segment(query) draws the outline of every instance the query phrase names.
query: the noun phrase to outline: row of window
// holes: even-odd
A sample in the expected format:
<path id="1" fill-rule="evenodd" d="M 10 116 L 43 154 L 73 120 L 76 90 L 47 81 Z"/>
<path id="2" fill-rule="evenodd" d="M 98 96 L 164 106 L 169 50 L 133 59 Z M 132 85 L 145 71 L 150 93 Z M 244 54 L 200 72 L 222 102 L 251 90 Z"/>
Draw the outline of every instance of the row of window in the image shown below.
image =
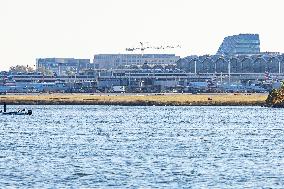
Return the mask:
<path id="1" fill-rule="evenodd" d="M 176 62 L 173 60 L 145 60 L 144 62 L 154 63 L 157 62 L 163 63 L 166 62 Z M 123 58 L 122 62 L 125 63 L 129 63 L 134 62 L 132 63 L 138 62 L 138 63 L 143 61 L 139 60 L 134 60 L 136 59 L 128 60 L 124 60 Z M 120 60 L 118 59 L 114 62 L 120 62 Z"/>

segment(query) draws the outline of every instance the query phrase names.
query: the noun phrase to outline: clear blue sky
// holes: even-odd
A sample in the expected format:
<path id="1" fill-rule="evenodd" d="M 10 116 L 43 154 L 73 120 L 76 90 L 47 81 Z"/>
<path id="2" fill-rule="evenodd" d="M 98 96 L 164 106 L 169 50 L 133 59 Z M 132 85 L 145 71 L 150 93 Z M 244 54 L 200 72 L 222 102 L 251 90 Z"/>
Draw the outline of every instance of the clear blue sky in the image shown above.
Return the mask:
<path id="1" fill-rule="evenodd" d="M 181 56 L 196 54 L 214 54 L 225 36 L 242 33 L 260 33 L 262 51 L 277 51 L 284 52 L 284 30 L 283 23 L 284 13 L 283 9 L 284 5 L 284 0 L 167 0 L 0 0 L 0 51 L 1 57 L 0 70 L 8 69 L 11 65 L 34 65 L 36 57 L 61 57 L 92 58 L 95 53 L 124 53 L 124 48 L 138 46 L 140 41 L 147 42 L 154 45 L 165 44 L 180 44 L 182 48 L 169 51 L 160 51 L 160 53 L 176 53 Z"/>

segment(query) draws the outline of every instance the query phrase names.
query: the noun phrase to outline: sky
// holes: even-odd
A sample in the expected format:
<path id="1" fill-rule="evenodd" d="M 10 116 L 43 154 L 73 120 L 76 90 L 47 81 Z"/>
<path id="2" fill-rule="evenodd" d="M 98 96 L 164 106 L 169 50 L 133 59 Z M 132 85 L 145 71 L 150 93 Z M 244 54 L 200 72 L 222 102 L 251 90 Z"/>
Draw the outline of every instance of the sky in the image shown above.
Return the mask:
<path id="1" fill-rule="evenodd" d="M 94 54 L 111 53 L 125 53 L 125 48 L 139 47 L 139 41 L 153 46 L 168 45 L 180 45 L 182 48 L 170 49 L 160 51 L 149 50 L 144 53 L 174 53 L 182 57 L 192 55 L 215 54 L 225 36 L 243 33 L 260 33 L 261 51 L 269 51 L 284 52 L 284 28 L 283 24 L 284 13 L 283 9 L 284 5 L 284 0 L 0 0 L 0 70 L 8 70 L 10 66 L 21 65 L 34 66 L 37 58 L 59 57 L 86 58 L 93 59 Z"/>

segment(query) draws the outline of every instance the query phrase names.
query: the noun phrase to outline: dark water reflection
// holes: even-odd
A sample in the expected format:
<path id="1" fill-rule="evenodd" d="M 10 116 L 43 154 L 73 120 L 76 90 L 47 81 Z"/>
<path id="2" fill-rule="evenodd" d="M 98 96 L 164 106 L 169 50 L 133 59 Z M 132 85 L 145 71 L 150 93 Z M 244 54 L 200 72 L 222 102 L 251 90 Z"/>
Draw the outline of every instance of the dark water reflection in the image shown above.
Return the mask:
<path id="1" fill-rule="evenodd" d="M 284 110 L 255 107 L 131 107 L 109 106 L 30 106 L 35 114 L 31 116 L 0 116 L 0 135 L 1 139 L 0 154 L 0 187 L 35 188 L 58 188 L 62 187 L 85 188 L 247 188 L 284 188 Z M 23 108 L 20 106 L 10 106 L 11 109 Z"/>

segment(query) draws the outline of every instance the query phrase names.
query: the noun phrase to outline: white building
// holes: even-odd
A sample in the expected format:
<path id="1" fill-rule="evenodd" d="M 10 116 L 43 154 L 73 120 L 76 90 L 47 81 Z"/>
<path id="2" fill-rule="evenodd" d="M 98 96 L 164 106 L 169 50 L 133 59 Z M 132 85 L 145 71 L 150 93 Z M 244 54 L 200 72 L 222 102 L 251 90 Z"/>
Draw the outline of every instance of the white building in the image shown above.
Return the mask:
<path id="1" fill-rule="evenodd" d="M 94 63 L 97 68 L 102 69 L 111 69 L 124 68 L 128 66 L 142 66 L 143 64 L 154 65 L 171 65 L 176 64 L 176 63 L 180 58 L 179 56 L 175 56 L 175 54 L 143 54 L 145 55 L 139 54 L 96 54 L 98 55 L 94 55 Z"/>

